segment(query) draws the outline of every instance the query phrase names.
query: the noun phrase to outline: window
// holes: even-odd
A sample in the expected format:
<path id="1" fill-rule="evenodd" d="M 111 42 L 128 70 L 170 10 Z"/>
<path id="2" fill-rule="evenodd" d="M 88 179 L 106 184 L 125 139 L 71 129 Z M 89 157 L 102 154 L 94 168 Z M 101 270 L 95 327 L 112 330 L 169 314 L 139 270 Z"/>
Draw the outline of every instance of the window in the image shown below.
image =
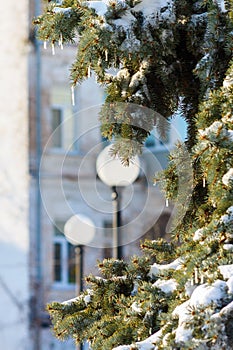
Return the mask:
<path id="1" fill-rule="evenodd" d="M 61 125 L 63 120 L 62 115 L 62 109 L 58 107 L 54 107 L 51 111 L 52 117 L 52 133 L 53 131 L 52 140 L 52 147 L 55 148 L 62 148 L 62 125 Z"/>
<path id="2" fill-rule="evenodd" d="M 54 228 L 54 251 L 53 268 L 54 284 L 58 286 L 65 287 L 75 284 L 75 247 L 68 242 L 62 232 L 65 224 L 58 222 Z"/>
<path id="3" fill-rule="evenodd" d="M 77 131 L 76 118 L 67 107 L 66 105 L 59 105 L 56 104 L 51 107 L 51 135 L 50 148 L 54 151 L 59 151 L 77 152 L 78 148 L 77 139 L 76 135 Z"/>
<path id="4" fill-rule="evenodd" d="M 76 113 L 78 108 L 71 105 L 71 92 L 64 84 L 60 84 L 57 82 L 51 89 L 49 98 L 50 104 L 50 119 L 49 117 L 50 125 L 50 132 L 52 136 L 50 140 L 49 147 L 52 152 L 59 153 L 68 152 L 73 152 L 77 153 L 78 149 L 77 147 L 78 127 L 78 119 Z"/>

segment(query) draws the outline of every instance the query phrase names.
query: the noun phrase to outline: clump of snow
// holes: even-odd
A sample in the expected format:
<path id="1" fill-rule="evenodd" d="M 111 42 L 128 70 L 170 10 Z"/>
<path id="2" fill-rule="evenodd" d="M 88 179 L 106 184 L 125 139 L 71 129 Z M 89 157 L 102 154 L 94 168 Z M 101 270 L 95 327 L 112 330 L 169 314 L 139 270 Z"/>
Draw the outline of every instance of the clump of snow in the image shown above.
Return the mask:
<path id="1" fill-rule="evenodd" d="M 212 303 L 221 305 L 221 301 L 227 296 L 227 291 L 229 290 L 229 286 L 226 281 L 218 280 L 211 285 L 206 284 L 200 285 L 195 288 L 189 300 L 186 301 L 182 304 L 176 307 L 173 312 L 173 316 L 179 318 L 178 328 L 176 330 L 176 336 L 175 338 L 177 343 L 185 343 L 191 339 L 193 331 L 188 325 L 192 317 L 190 311 L 190 307 L 197 308 L 195 307 L 202 306 L 206 307 Z"/>
<path id="2" fill-rule="evenodd" d="M 91 300 L 91 296 L 89 295 L 85 295 L 84 297 L 84 301 L 87 305 Z"/>
<path id="3" fill-rule="evenodd" d="M 159 341 L 162 336 L 162 329 L 160 329 L 160 330 L 152 335 L 146 339 L 142 341 L 134 343 L 136 344 L 134 345 L 122 345 L 115 348 L 112 350 L 131 350 L 135 348 L 135 345 L 138 350 L 156 350 L 158 349 L 155 343 Z"/>
<path id="4" fill-rule="evenodd" d="M 220 141 L 218 140 L 220 139 L 225 139 L 229 138 L 229 134 L 228 130 L 225 129 L 223 123 L 220 121 L 215 121 L 215 122 L 205 129 L 204 130 L 200 129 L 199 128 L 199 133 L 202 139 L 207 139 L 212 142 Z"/>
<path id="5" fill-rule="evenodd" d="M 179 317 L 179 325 L 183 325 L 182 324 L 190 319 L 190 315 L 188 311 L 189 303 L 190 301 L 188 300 L 186 301 L 180 305 L 177 306 L 174 310 L 172 314 L 175 317 Z"/>
<path id="6" fill-rule="evenodd" d="M 231 138 L 229 139 L 233 141 L 233 130 L 229 130 L 228 128 L 228 137 Z"/>
<path id="7" fill-rule="evenodd" d="M 128 33 L 127 37 L 123 42 L 120 47 L 120 49 L 125 50 L 132 53 L 138 51 L 140 48 L 140 42 L 133 33 L 132 33 L 128 31 Z"/>
<path id="8" fill-rule="evenodd" d="M 231 276 L 226 283 L 227 283 L 228 289 L 228 293 L 229 293 L 233 294 L 233 276 Z"/>
<path id="9" fill-rule="evenodd" d="M 195 231 L 193 238 L 194 241 L 200 241 L 198 240 L 202 239 L 203 235 L 203 229 L 199 229 Z"/>
<path id="10" fill-rule="evenodd" d="M 162 271 L 173 269 L 173 270 L 177 270 L 181 268 L 182 266 L 182 259 L 178 258 L 169 264 L 162 265 L 155 263 L 151 266 L 149 273 L 150 278 L 151 277 L 159 275 Z"/>
<path id="11" fill-rule="evenodd" d="M 128 11 L 119 19 L 117 19 L 114 21 L 114 25 L 118 27 L 121 27 L 126 33 L 128 30 L 128 29 L 133 22 L 135 21 L 135 17 Z"/>
<path id="12" fill-rule="evenodd" d="M 144 310 L 142 308 L 138 306 L 137 302 L 133 302 L 133 304 L 131 306 L 132 310 L 136 312 L 136 313 L 140 313 Z"/>
<path id="13" fill-rule="evenodd" d="M 226 77 L 223 82 L 223 87 L 226 89 L 230 88 L 231 86 L 232 88 L 233 82 L 233 78 L 230 76 L 226 76 Z"/>
<path id="14" fill-rule="evenodd" d="M 224 185 L 228 186 L 232 186 L 233 184 L 233 168 L 230 168 L 228 172 L 222 177 L 222 181 Z"/>
<path id="15" fill-rule="evenodd" d="M 220 315 L 231 313 L 233 312 L 233 301 L 231 302 L 223 308 L 222 309 L 220 312 Z"/>
<path id="16" fill-rule="evenodd" d="M 176 290 L 177 286 L 177 283 L 175 279 L 171 279 L 167 280 L 158 279 L 152 286 L 162 290 L 163 292 L 167 294 L 167 293 L 171 293 Z"/>
<path id="17" fill-rule="evenodd" d="M 233 252 L 233 244 L 224 244 L 223 247 L 224 250 L 231 251 Z"/>
<path id="18" fill-rule="evenodd" d="M 217 0 L 218 5 L 223 13 L 226 12 L 227 12 L 227 10 L 225 6 L 225 0 Z"/>
<path id="19" fill-rule="evenodd" d="M 153 350 L 155 349 L 154 345 L 146 341 L 145 342 L 137 343 L 136 344 L 138 350 Z"/>
<path id="20" fill-rule="evenodd" d="M 182 325 L 183 326 L 178 327 L 176 331 L 176 334 L 175 339 L 177 343 L 187 343 L 192 337 L 192 333 L 193 333 L 191 329 L 186 328 Z"/>
<path id="21" fill-rule="evenodd" d="M 222 121 L 225 123 L 229 123 L 227 122 L 232 123 L 233 123 L 233 115 L 232 115 L 230 111 L 230 113 L 228 112 L 227 114 L 222 117 Z M 228 131 L 230 131 L 229 129 Z"/>
<path id="22" fill-rule="evenodd" d="M 205 309 L 210 305 L 213 304 L 221 306 L 221 302 L 226 299 L 229 294 L 233 293 L 233 274 L 232 265 L 219 266 L 219 268 L 226 279 L 230 276 L 227 282 L 221 280 L 217 280 L 211 285 L 205 284 L 196 286 L 189 299 L 174 309 L 172 316 L 179 318 L 177 329 L 174 331 L 176 344 L 185 344 L 193 338 L 193 329 L 189 325 L 192 318 L 191 310 L 201 306 Z M 134 349 L 143 350 L 158 350 L 157 344 L 162 340 L 164 345 L 166 345 L 166 334 L 163 338 L 163 327 L 160 330 L 146 339 L 140 342 L 136 342 L 135 344 L 118 346 L 112 350 L 130 350 Z M 233 301 L 232 301 L 218 312 L 212 313 L 211 318 L 216 320 L 226 314 L 230 314 L 233 309 Z M 162 280 L 157 280 L 158 285 Z M 177 263 L 176 266 L 180 266 Z M 168 264 L 167 266 L 172 264 Z"/>
<path id="23" fill-rule="evenodd" d="M 122 79 L 126 80 L 130 79 L 130 74 L 127 68 L 124 68 L 122 69 L 117 73 L 116 78 L 117 80 L 121 80 Z"/>
<path id="24" fill-rule="evenodd" d="M 58 7 L 54 7 L 53 10 L 54 13 L 69 14 L 71 10 L 71 7 L 65 8 Z"/>
<path id="25" fill-rule="evenodd" d="M 132 76 L 129 86 L 131 88 L 137 87 L 141 82 L 144 82 L 145 78 L 145 74 L 147 70 L 149 65 L 148 62 L 144 61 L 143 61 L 140 66 L 139 70 Z"/>
<path id="26" fill-rule="evenodd" d="M 197 286 L 189 280 L 189 281 L 186 282 L 185 287 L 185 294 L 189 297 L 191 296 L 194 290 Z"/>
<path id="27" fill-rule="evenodd" d="M 147 0 L 142 0 L 141 2 L 134 7 L 135 11 L 139 11 L 142 12 L 146 19 L 146 24 L 150 23 L 154 24 L 157 15 L 159 12 L 160 18 L 166 18 L 171 17 L 171 12 L 169 9 L 169 1 L 163 0 L 153 0 L 155 1 Z M 160 10 L 163 9 L 163 11 Z"/>
<path id="28" fill-rule="evenodd" d="M 160 330 L 153 334 L 148 338 L 144 341 L 140 342 L 143 343 L 146 341 L 151 343 L 155 343 L 159 341 L 162 336 L 163 329 L 160 329 Z"/>
<path id="29" fill-rule="evenodd" d="M 64 301 L 61 303 L 64 305 L 71 305 L 73 303 L 77 302 L 79 299 L 79 297 L 75 297 L 77 298 L 68 299 L 70 300 Z"/>
<path id="30" fill-rule="evenodd" d="M 226 282 L 221 280 L 216 280 L 212 285 L 204 284 L 197 287 L 192 294 L 190 299 L 189 301 L 189 305 L 192 306 L 197 306 L 202 305 L 207 306 L 213 302 L 217 304 L 227 296 L 227 292 L 228 288 Z"/>
<path id="31" fill-rule="evenodd" d="M 228 208 L 225 215 L 221 216 L 220 221 L 221 222 L 225 224 L 227 224 L 232 223 L 233 219 L 233 206 L 232 206 Z"/>
<path id="32" fill-rule="evenodd" d="M 233 277 L 233 264 L 229 265 L 223 265 L 219 266 L 220 273 L 221 273 L 224 279 L 229 279 L 227 278 Z"/>
<path id="33" fill-rule="evenodd" d="M 100 16 L 103 16 L 107 11 L 107 9 L 108 1 L 101 0 L 103 1 L 87 1 L 86 4 L 90 7 L 94 9 L 95 9 L 96 13 Z"/>
<path id="34" fill-rule="evenodd" d="M 63 305 L 71 305 L 71 304 L 79 301 L 82 300 L 84 301 L 86 305 L 91 301 L 91 296 L 93 295 L 93 291 L 90 289 L 88 289 L 84 292 L 88 294 L 83 295 L 79 295 L 78 297 L 73 298 L 66 301 L 62 302 Z"/>

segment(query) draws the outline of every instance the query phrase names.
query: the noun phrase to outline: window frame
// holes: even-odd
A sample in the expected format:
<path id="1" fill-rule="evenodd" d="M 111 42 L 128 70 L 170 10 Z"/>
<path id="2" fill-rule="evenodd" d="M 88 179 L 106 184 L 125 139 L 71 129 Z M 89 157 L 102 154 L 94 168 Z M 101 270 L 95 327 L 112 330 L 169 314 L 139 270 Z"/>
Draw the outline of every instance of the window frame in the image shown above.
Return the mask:
<path id="1" fill-rule="evenodd" d="M 51 144 L 50 150 L 57 152 L 64 152 L 64 128 L 62 124 L 64 123 L 64 114 L 65 108 L 63 105 L 59 104 L 53 104 L 50 106 L 51 122 L 51 134 L 52 136 L 57 128 L 55 129 L 53 129 L 53 110 L 60 110 L 61 112 L 61 133 L 61 145 L 60 147 L 52 145 L 52 141 Z M 52 137 L 51 142 L 52 140 L 53 142 L 53 135 Z"/>
<path id="2" fill-rule="evenodd" d="M 69 282 L 69 245 L 71 245 L 74 249 L 74 258 L 75 270 L 76 268 L 76 261 L 75 250 L 75 246 L 72 246 L 67 240 L 64 235 L 56 235 L 54 229 L 53 238 L 53 252 L 52 269 L 53 273 L 52 275 L 53 287 L 56 289 L 61 289 L 70 290 L 75 288 L 76 282 L 76 271 L 74 271 L 74 278 L 75 278 L 74 282 Z M 61 280 L 56 282 L 55 277 L 55 244 L 59 244 L 61 248 L 60 267 L 61 265 Z"/>

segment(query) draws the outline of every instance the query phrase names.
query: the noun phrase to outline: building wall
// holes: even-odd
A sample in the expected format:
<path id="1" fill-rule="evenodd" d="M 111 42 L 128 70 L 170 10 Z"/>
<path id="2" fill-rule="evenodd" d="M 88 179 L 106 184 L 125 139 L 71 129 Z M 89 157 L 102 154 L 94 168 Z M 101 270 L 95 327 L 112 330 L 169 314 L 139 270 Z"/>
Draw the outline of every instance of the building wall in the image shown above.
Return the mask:
<path id="1" fill-rule="evenodd" d="M 0 57 L 1 76 L 0 83 L 0 321 L 0 348 L 8 350 L 31 350 L 31 345 L 29 341 L 28 322 L 29 282 L 28 275 L 29 267 L 28 263 L 29 243 L 28 214 L 28 96 L 27 61 L 28 47 L 27 43 L 28 33 L 28 2 L 24 0 L 17 2 L 10 0 L 1 4 L 0 39 L 1 52 Z"/>

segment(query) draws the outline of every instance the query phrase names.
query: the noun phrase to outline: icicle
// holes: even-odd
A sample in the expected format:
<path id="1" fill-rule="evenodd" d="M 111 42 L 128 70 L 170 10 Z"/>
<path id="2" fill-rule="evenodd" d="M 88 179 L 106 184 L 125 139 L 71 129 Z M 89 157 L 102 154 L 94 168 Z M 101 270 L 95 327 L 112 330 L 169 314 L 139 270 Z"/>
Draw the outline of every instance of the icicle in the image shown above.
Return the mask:
<path id="1" fill-rule="evenodd" d="M 102 61 L 100 57 L 98 60 L 98 66 L 101 67 Z"/>
<path id="2" fill-rule="evenodd" d="M 196 268 L 194 269 L 195 279 L 195 284 L 198 284 L 198 269 Z"/>
<path id="3" fill-rule="evenodd" d="M 47 41 L 44 41 L 43 46 L 46 51 L 47 48 Z"/>
<path id="4" fill-rule="evenodd" d="M 59 40 L 59 45 L 62 51 L 63 49 L 63 37 L 61 32 Z"/>
<path id="5" fill-rule="evenodd" d="M 71 88 L 71 94 L 72 106 L 75 106 L 75 100 L 74 89 L 74 85 L 72 85 Z"/>
<path id="6" fill-rule="evenodd" d="M 200 283 L 203 284 L 204 284 L 204 275 L 202 273 L 201 278 L 201 279 Z"/>
<path id="7" fill-rule="evenodd" d="M 52 45 L 52 55 L 55 55 L 55 46 L 53 42 Z"/>
<path id="8" fill-rule="evenodd" d="M 92 77 L 91 76 L 91 66 L 89 64 L 88 71 L 88 78 Z"/>
<path id="9" fill-rule="evenodd" d="M 206 186 L 206 180 L 204 176 L 203 178 L 203 188 L 207 187 Z"/>
<path id="10" fill-rule="evenodd" d="M 170 206 L 169 205 L 169 202 L 167 198 L 166 199 L 166 207 Z"/>
<path id="11" fill-rule="evenodd" d="M 191 278 L 191 283 L 190 281 L 191 286 L 194 286 L 194 280 L 195 279 Z"/>
<path id="12" fill-rule="evenodd" d="M 108 61 L 108 50 L 106 48 L 105 53 L 105 61 Z"/>

